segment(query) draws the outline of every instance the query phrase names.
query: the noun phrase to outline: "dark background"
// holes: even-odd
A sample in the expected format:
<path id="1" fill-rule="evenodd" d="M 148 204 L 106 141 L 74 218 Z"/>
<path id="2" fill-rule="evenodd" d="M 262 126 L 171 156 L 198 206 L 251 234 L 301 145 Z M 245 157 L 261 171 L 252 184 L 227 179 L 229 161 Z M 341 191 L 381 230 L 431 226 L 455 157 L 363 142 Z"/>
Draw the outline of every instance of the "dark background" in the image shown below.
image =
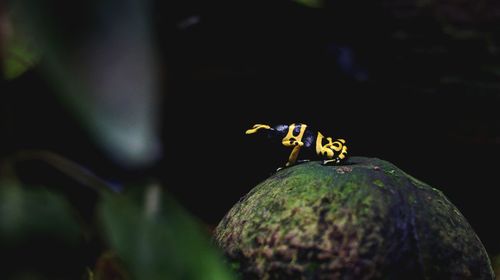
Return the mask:
<path id="1" fill-rule="evenodd" d="M 5 155 L 23 149 L 46 149 L 54 151 L 87 167 L 106 180 L 129 183 L 156 177 L 194 215 L 209 225 L 215 226 L 225 213 L 239 198 L 285 163 L 289 151 L 259 138 L 243 134 L 255 123 L 282 124 L 302 122 L 318 128 L 323 134 L 348 140 L 350 155 L 376 157 L 389 161 L 415 177 L 441 190 L 458 207 L 474 228 L 490 254 L 500 254 L 500 230 L 496 225 L 498 174 L 500 71 L 499 47 L 500 7 L 493 1 L 480 1 L 482 5 L 461 1 L 436 1 L 425 7 L 409 1 L 328 1 L 322 9 L 309 8 L 291 1 L 184 1 L 176 3 L 157 1 L 153 21 L 163 69 L 162 137 L 165 149 L 161 161 L 142 169 L 127 169 L 113 162 L 90 138 L 70 110 L 64 107 L 45 78 L 41 68 L 36 68 L 11 81 L 3 81 L 0 99 L 0 150 Z M 70 185 L 78 184 L 43 163 L 33 162 L 22 165 L 22 173 L 28 181 Z M 194 15 L 200 23 L 181 28 L 178 24 Z"/>

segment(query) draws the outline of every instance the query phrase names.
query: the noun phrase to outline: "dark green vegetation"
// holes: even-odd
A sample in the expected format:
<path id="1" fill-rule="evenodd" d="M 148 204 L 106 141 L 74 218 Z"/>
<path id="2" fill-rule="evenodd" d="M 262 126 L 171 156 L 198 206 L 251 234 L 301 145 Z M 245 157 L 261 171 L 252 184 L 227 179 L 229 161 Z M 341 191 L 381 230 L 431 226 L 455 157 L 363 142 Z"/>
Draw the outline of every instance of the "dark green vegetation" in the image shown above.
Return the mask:
<path id="1" fill-rule="evenodd" d="M 466 220 L 454 205 L 439 191 L 405 173 L 388 162 L 373 158 L 353 157 L 343 166 L 324 166 L 316 162 L 301 164 L 278 172 L 257 186 L 232 208 L 218 226 L 215 233 L 216 242 L 224 249 L 227 256 L 245 279 L 493 279 L 493 273 L 488 256 L 480 240 Z"/>
<path id="2" fill-rule="evenodd" d="M 159 280 L 168 279 L 198 279 L 229 280 L 233 278 L 222 262 L 222 258 L 211 244 L 208 232 L 199 222 L 178 205 L 162 187 L 155 183 L 145 183 L 128 189 L 120 193 L 110 191 L 105 182 L 66 160 L 55 155 L 46 153 L 38 155 L 40 158 L 51 162 L 55 167 L 85 184 L 89 188 L 74 193 L 74 185 L 58 186 L 34 185 L 24 184 L 16 174 L 11 160 L 0 161 L 0 257 L 3 261 L 0 272 L 0 279 L 19 280 L 25 279 L 38 280 L 78 279 L 89 280 L 114 280 L 137 279 Z"/>

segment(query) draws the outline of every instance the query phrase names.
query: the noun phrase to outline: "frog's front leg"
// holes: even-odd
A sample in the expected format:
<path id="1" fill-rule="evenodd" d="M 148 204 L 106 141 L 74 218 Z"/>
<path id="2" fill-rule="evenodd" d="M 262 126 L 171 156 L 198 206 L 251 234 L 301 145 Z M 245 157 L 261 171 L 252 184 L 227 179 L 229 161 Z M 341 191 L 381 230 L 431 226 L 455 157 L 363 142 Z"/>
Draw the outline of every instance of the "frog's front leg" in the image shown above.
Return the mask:
<path id="1" fill-rule="evenodd" d="M 287 167 L 292 165 L 296 163 L 300 150 L 303 145 L 303 142 L 302 145 L 297 144 L 293 149 L 289 156 L 288 162 L 287 162 L 285 166 Z"/>
<path id="2" fill-rule="evenodd" d="M 289 167 L 293 165 L 297 162 L 298 155 L 302 146 L 298 145 L 296 146 L 295 146 L 289 156 L 289 158 L 286 164 L 285 163 L 285 167 L 280 167 L 275 171 L 279 171 L 287 167 Z"/>
<path id="3" fill-rule="evenodd" d="M 289 157 L 288 161 L 285 166 L 286 167 L 281 167 L 277 168 L 276 172 L 277 172 L 287 167 L 289 167 L 296 164 L 297 163 L 302 163 L 311 161 L 306 159 L 304 160 L 297 160 L 298 156 L 301 146 L 295 146 L 292 151 Z"/>

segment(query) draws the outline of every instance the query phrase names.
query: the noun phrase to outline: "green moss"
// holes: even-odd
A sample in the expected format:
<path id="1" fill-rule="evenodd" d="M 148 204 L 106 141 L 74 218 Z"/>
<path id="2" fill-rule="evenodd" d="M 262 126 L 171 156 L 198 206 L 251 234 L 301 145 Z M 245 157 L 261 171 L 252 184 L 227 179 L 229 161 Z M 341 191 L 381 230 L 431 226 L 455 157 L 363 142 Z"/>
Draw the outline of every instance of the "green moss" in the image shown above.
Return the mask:
<path id="1" fill-rule="evenodd" d="M 377 179 L 373 181 L 373 184 L 379 187 L 383 188 L 384 186 L 384 184 L 381 180 Z"/>
<path id="2" fill-rule="evenodd" d="M 239 270 L 245 279 L 321 279 L 326 278 L 341 279 L 449 279 L 453 277 L 463 279 L 492 279 L 492 271 L 484 248 L 466 220 L 442 193 L 408 175 L 393 165 L 383 160 L 364 158 L 352 158 L 345 166 L 324 166 L 317 162 L 311 162 L 291 167 L 278 172 L 257 186 L 228 212 L 215 231 L 215 241 L 225 251 L 228 258 L 241 264 Z"/>

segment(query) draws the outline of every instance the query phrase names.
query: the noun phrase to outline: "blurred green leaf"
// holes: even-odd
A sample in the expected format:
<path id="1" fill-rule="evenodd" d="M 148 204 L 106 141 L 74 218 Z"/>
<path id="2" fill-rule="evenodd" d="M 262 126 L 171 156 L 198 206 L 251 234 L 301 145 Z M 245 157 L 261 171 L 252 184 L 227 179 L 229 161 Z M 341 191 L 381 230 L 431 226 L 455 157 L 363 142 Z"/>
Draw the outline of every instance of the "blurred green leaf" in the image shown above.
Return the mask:
<path id="1" fill-rule="evenodd" d="M 24 189 L 14 183 L 0 183 L 0 241 L 10 243 L 21 240 L 30 238 L 37 235 L 50 236 L 57 238 L 70 243 L 76 243 L 81 237 L 81 229 L 79 225 L 72 215 L 72 211 L 63 197 L 42 188 L 38 189 Z"/>
<path id="2" fill-rule="evenodd" d="M 40 54 L 30 43 L 28 39 L 17 32 L 13 32 L 13 34 L 7 38 L 4 49 L 5 49 L 3 72 L 6 79 L 13 79 L 21 75 L 28 70 L 33 67 L 39 62 L 40 58 Z"/>
<path id="3" fill-rule="evenodd" d="M 308 7 L 315 8 L 319 8 L 323 7 L 324 3 L 324 1 L 322 0 L 292 0 L 295 2 L 303 5 Z"/>
<path id="4" fill-rule="evenodd" d="M 0 181 L 0 259 L 2 259 L 2 269 L 0 269 L 0 279 L 14 280 L 21 279 L 37 279 L 41 280 L 78 279 L 82 274 L 86 258 L 84 253 L 82 228 L 75 217 L 72 208 L 62 196 L 41 188 L 30 188 L 11 181 Z"/>
<path id="5" fill-rule="evenodd" d="M 234 279 L 223 264 L 222 258 L 210 244 L 208 236 L 204 235 L 201 227 L 169 197 L 157 186 L 152 186 L 143 191 L 121 195 L 107 195 L 100 205 L 100 216 L 111 247 L 115 250 L 129 270 L 134 279 L 145 279 L 149 280 L 164 279 L 188 279 L 219 280 Z"/>
<path id="6" fill-rule="evenodd" d="M 129 168 L 143 168 L 158 160 L 161 154 L 161 143 L 158 129 L 160 94 L 158 75 L 158 59 L 151 26 L 151 1 L 94 0 L 73 2 L 54 0 L 16 0 L 15 3 L 26 31 L 33 35 L 43 52 L 44 60 L 41 68 L 69 108 L 80 120 L 90 135 L 107 153 L 116 163 Z"/>
<path id="7" fill-rule="evenodd" d="M 14 10 L 8 13 L 0 8 L 0 37 L 1 35 L 0 42 L 1 43 L 0 50 L 3 52 L 1 56 L 3 60 L 1 61 L 0 70 L 5 79 L 12 79 L 16 78 L 37 64 L 40 60 L 41 52 L 35 45 L 32 39 L 24 34 L 16 23 L 18 19 Z"/>

